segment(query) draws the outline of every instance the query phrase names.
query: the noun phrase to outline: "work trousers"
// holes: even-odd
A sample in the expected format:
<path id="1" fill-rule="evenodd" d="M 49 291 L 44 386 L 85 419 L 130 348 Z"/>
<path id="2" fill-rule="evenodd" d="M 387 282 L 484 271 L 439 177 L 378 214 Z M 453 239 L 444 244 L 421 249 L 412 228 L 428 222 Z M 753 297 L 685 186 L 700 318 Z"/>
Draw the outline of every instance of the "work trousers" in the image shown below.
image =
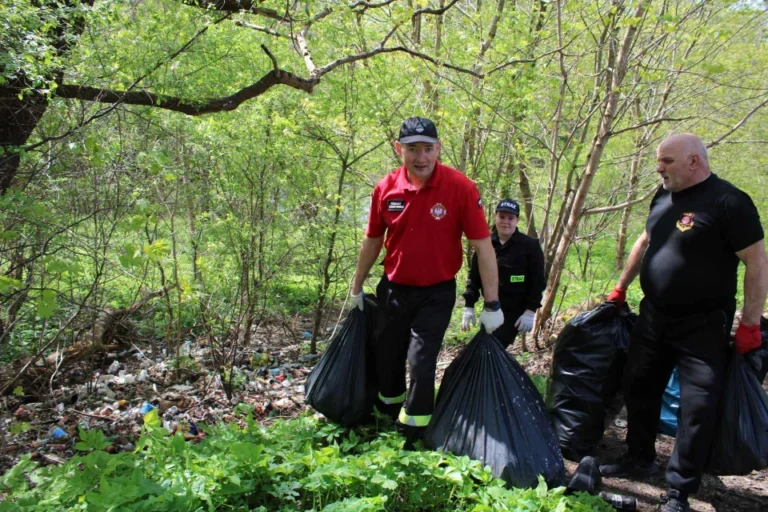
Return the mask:
<path id="1" fill-rule="evenodd" d="M 504 316 L 504 323 L 492 333 L 501 343 L 505 349 L 513 344 L 519 331 L 515 326 L 515 324 L 524 311 L 515 310 L 513 311 L 502 309 Z"/>
<path id="2" fill-rule="evenodd" d="M 392 283 L 384 276 L 378 285 L 379 312 L 376 331 L 376 366 L 380 392 L 379 397 L 384 403 L 391 405 L 404 402 L 405 406 L 399 417 L 401 422 L 420 427 L 426 426 L 434 409 L 436 362 L 456 299 L 456 282 L 451 280 L 424 287 L 403 285 Z M 410 387 L 406 393 L 406 359 L 410 373 Z"/>
<path id="3" fill-rule="evenodd" d="M 702 473 L 712 444 L 729 355 L 728 342 L 734 310 L 715 310 L 680 316 L 661 315 L 645 298 L 641 303 L 639 317 L 632 330 L 624 378 L 624 389 L 628 415 L 627 443 L 631 455 L 646 460 L 655 458 L 655 442 L 662 403 L 662 396 L 675 365 L 678 366 L 680 386 L 680 413 L 675 446 L 666 471 L 666 478 L 670 487 L 689 493 L 695 493 L 699 487 Z"/>

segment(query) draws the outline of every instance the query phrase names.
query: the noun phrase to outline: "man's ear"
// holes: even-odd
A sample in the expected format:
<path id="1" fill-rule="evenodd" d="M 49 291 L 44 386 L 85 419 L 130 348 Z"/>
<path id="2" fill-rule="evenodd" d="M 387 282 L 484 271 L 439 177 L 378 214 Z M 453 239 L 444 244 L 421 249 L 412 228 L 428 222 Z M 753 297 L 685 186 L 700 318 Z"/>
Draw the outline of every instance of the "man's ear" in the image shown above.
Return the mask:
<path id="1" fill-rule="evenodd" d="M 393 144 L 395 150 L 398 156 L 402 157 L 402 146 L 399 141 L 395 140 Z"/>

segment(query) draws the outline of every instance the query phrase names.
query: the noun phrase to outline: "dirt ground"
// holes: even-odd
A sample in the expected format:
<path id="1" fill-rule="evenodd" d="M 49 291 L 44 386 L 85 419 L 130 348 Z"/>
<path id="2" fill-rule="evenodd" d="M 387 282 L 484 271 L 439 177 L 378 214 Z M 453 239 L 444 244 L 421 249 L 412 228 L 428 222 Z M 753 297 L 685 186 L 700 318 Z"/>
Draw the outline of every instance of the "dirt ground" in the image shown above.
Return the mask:
<path id="1" fill-rule="evenodd" d="M 299 320 L 290 330 L 264 326 L 254 333 L 251 346 L 243 348 L 238 367 L 244 383 L 242 390 L 228 400 L 210 372 L 212 348 L 200 340 L 192 340 L 189 356 L 195 363 L 195 370 L 187 370 L 181 378 L 169 368 L 161 347 L 136 345 L 94 361 L 68 369 L 58 380 L 51 392 L 35 396 L 5 397 L 5 413 L 0 431 L 0 475 L 14 465 L 23 453 L 30 453 L 43 464 L 59 464 L 74 455 L 73 445 L 77 440 L 78 427 L 101 429 L 113 443 L 112 452 L 131 450 L 140 432 L 146 407 L 152 406 L 158 409 L 167 428 L 174 431 L 184 427 L 185 437 L 198 438 L 187 426 L 197 422 L 235 421 L 232 408 L 240 402 L 254 406 L 254 415 L 265 424 L 283 418 L 293 417 L 306 409 L 304 402 L 304 383 L 318 357 L 305 355 L 308 343 L 302 331 L 312 326 Z M 700 493 L 691 501 L 693 511 L 768 511 L 768 469 L 742 477 L 717 477 L 706 475 Z M 654 511 L 659 497 L 666 489 L 663 475 L 643 482 L 614 479 L 603 481 L 603 490 L 637 498 L 639 511 Z M 620 417 L 608 429 L 596 455 L 602 462 L 623 454 L 625 432 Z M 549 374 L 550 352 L 545 350 L 524 355 L 519 354 L 519 340 L 511 350 L 529 374 L 545 376 Z M 660 434 L 657 441 L 658 463 L 665 468 L 674 444 L 674 439 Z M 438 380 L 462 347 L 446 345 L 438 361 Z M 269 354 L 267 366 L 256 366 L 252 359 L 259 353 Z M 8 427 L 25 422 L 31 429 L 11 435 Z M 575 470 L 577 464 L 565 462 L 569 473 Z"/>

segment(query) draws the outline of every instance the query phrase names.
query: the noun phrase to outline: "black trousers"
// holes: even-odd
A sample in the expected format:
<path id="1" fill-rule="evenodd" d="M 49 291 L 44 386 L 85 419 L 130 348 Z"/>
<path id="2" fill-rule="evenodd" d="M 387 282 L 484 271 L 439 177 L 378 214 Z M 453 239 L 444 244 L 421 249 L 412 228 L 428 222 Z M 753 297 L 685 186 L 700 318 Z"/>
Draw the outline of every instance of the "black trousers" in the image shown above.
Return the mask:
<path id="1" fill-rule="evenodd" d="M 524 313 L 525 309 L 519 309 L 510 310 L 504 309 L 503 304 L 502 305 L 502 309 L 504 316 L 504 323 L 492 334 L 501 342 L 505 349 L 513 344 L 519 332 L 515 325 L 520 316 Z"/>
<path id="2" fill-rule="evenodd" d="M 393 283 L 384 276 L 377 286 L 377 296 L 379 300 L 375 353 L 380 396 L 391 399 L 406 395 L 406 359 L 409 367 L 411 381 L 405 402 L 405 413 L 410 416 L 421 417 L 426 421 L 434 410 L 436 362 L 456 299 L 456 282 L 452 280 L 425 287 L 401 285 Z"/>
<path id="3" fill-rule="evenodd" d="M 631 455 L 650 461 L 655 457 L 655 442 L 664 391 L 675 365 L 678 364 L 681 406 L 675 446 L 666 471 L 666 478 L 670 487 L 693 494 L 699 489 L 701 477 L 712 443 L 727 363 L 729 357 L 728 342 L 734 311 L 716 310 L 681 316 L 668 316 L 656 311 L 645 299 L 641 302 L 639 317 L 632 331 L 624 379 L 624 387 L 628 416 L 627 441 Z"/>

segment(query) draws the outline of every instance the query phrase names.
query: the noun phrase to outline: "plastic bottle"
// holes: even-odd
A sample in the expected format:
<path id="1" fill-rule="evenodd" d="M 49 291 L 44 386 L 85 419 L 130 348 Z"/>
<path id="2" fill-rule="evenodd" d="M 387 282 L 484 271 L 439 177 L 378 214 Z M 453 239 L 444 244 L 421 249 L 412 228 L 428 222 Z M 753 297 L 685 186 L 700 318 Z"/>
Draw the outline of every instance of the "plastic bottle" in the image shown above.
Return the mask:
<path id="1" fill-rule="evenodd" d="M 634 497 L 604 492 L 600 492 L 599 496 L 616 510 L 627 511 L 633 512 L 637 510 L 637 501 Z"/>

